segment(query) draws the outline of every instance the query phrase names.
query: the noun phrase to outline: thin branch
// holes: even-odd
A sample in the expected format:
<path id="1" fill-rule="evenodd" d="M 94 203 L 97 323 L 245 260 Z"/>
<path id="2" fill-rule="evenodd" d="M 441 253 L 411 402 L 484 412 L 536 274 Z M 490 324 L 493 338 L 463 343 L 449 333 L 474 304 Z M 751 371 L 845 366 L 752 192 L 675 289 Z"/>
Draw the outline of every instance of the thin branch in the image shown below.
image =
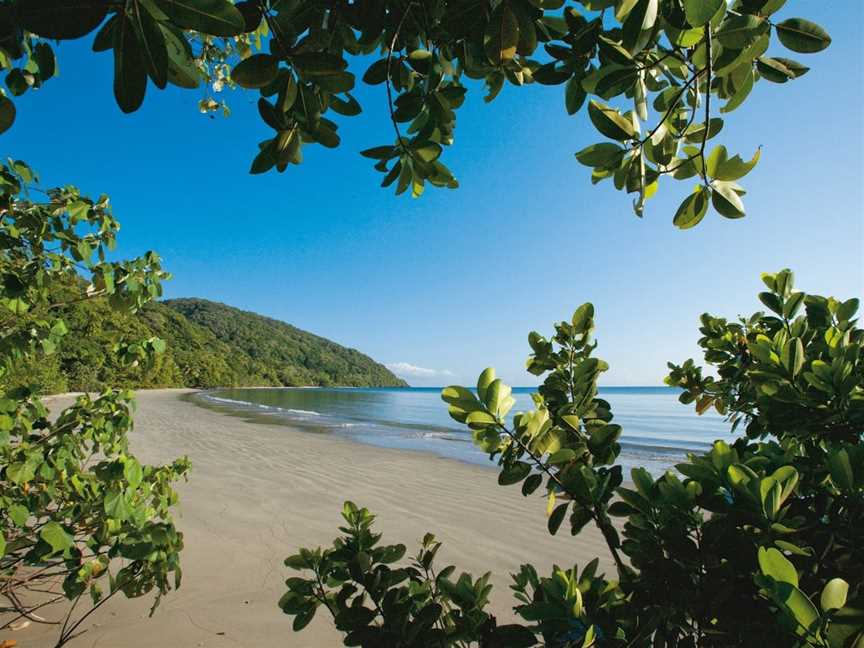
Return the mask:
<path id="1" fill-rule="evenodd" d="M 573 500 L 581 503 L 580 498 L 573 492 L 569 490 L 555 473 L 536 455 L 527 446 L 516 434 L 500 424 L 497 425 L 528 455 L 538 468 L 544 472 L 563 492 L 570 496 Z M 616 548 L 613 544 L 608 534 L 608 528 L 609 524 L 608 519 L 604 520 L 602 516 L 595 506 L 590 512 L 593 520 L 601 531 L 608 548 L 619 571 L 619 576 L 623 577 L 625 566 Z"/>
<path id="2" fill-rule="evenodd" d="M 639 141 L 638 145 L 643 146 L 660 128 L 666 121 L 672 113 L 677 107 L 683 95 L 698 79 L 708 68 L 706 67 L 694 73 L 692 77 L 685 83 L 677 94 L 667 110 L 665 112 L 662 118 L 654 128 L 643 138 Z"/>
<path id="3" fill-rule="evenodd" d="M 391 69 L 393 57 L 393 53 L 399 36 L 412 6 L 414 2 L 410 2 L 406 7 L 392 37 L 388 51 L 386 62 L 386 87 L 389 115 L 398 141 L 402 149 L 408 154 L 412 161 L 416 161 L 412 152 L 408 146 L 406 140 L 402 134 L 395 116 L 394 105 L 392 94 L 392 80 Z"/>
<path id="4" fill-rule="evenodd" d="M 705 26 L 706 50 L 706 65 L 707 77 L 705 91 L 705 130 L 703 134 L 699 155 L 702 159 L 701 174 L 704 184 L 708 187 L 707 170 L 704 155 L 709 134 L 710 118 L 711 85 L 712 79 L 712 41 L 711 28 L 710 23 Z"/>

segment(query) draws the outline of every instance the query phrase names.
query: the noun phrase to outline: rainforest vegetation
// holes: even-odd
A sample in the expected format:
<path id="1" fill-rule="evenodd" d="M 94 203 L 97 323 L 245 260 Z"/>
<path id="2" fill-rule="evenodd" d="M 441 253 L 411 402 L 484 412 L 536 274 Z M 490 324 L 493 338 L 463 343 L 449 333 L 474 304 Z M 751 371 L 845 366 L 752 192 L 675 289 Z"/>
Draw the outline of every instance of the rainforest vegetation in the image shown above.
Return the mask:
<path id="1" fill-rule="evenodd" d="M 596 524 L 616 565 L 615 574 L 598 574 L 596 562 L 573 567 L 565 554 L 548 576 L 526 564 L 513 581 L 520 624 L 499 625 L 487 611 L 488 580 L 433 567 L 438 541 L 425 537 L 414 561 L 405 565 L 403 545 L 382 546 L 368 510 L 346 503 L 342 534 L 329 549 L 303 549 L 285 562 L 302 573 L 288 580 L 280 605 L 300 631 L 324 607 L 353 646 L 559 646 L 670 647 L 723 646 L 862 647 L 862 567 L 864 340 L 856 319 L 858 302 L 796 292 L 790 271 L 765 274 L 764 311 L 738 322 L 704 315 L 701 342 L 710 376 L 692 361 L 670 366 L 669 379 L 700 412 L 714 407 L 747 433 L 732 445 L 721 442 L 658 479 L 636 469 L 629 487 L 617 461 L 619 428 L 595 387 L 605 363 L 593 356 L 593 307 L 585 305 L 547 337 L 532 333 L 528 369 L 543 379 L 533 410 L 509 424 L 510 389 L 486 370 L 473 390 L 453 385 L 442 393 L 451 413 L 500 466 L 499 483 L 547 494 L 550 532 Z M 535 84 L 561 86 L 559 108 L 593 126 L 599 141 L 575 153 L 593 183 L 608 182 L 629 195 L 639 217 L 661 185 L 691 184 L 670 220 L 679 229 L 694 227 L 710 213 L 733 220 L 745 216 L 743 179 L 760 161 L 758 142 L 741 155 L 726 150 L 724 121 L 766 83 L 797 83 L 811 68 L 791 55 L 815 55 L 831 45 L 830 34 L 804 16 L 808 3 L 779 0 L 317 0 L 6 0 L 0 4 L 0 66 L 6 70 L 0 101 L 0 133 L 19 126 L 20 96 L 46 85 L 57 73 L 56 42 L 92 36 L 94 56 L 113 55 L 113 97 L 125 114 L 141 109 L 147 90 L 221 85 L 255 90 L 268 138 L 248 145 L 252 173 L 283 172 L 302 161 L 305 146 L 338 147 L 338 128 L 364 109 L 351 93 L 358 79 L 387 90 L 379 112 L 392 125 L 393 137 L 361 152 L 383 176 L 382 185 L 418 197 L 429 187 L 458 188 L 457 174 L 444 164 L 467 91 L 482 84 L 490 103 L 506 85 L 525 93 Z M 119 228 L 104 198 L 86 199 L 73 187 L 42 188 L 28 164 L 11 158 L 0 169 L 0 545 L 0 577 L 15 615 L 33 614 L 18 595 L 59 577 L 55 601 L 69 601 L 56 645 L 67 643 L 87 616 L 115 596 L 164 595 L 180 584 L 183 537 L 172 521 L 173 483 L 187 475 L 189 464 L 183 457 L 163 466 L 142 465 L 127 448 L 133 409 L 132 392 L 113 388 L 51 416 L 20 367 L 29 362 L 59 387 L 67 370 L 77 382 L 115 387 L 141 380 L 221 381 L 226 376 L 261 376 L 274 382 L 360 380 L 352 358 L 317 339 L 279 348 L 278 340 L 297 340 L 298 332 L 220 306 L 191 302 L 153 306 L 168 276 L 155 252 L 127 261 L 108 261 Z M 280 360 L 274 367 L 252 352 L 255 331 L 278 338 L 263 345 Z M 203 112 L 228 108 L 206 94 L 199 104 Z M 202 368 L 183 355 L 207 346 Z M 110 343 L 111 361 L 97 351 L 101 338 Z"/>
<path id="2" fill-rule="evenodd" d="M 59 342 L 55 353 L 38 361 L 23 361 L 12 366 L 4 382 L 26 382 L 42 393 L 56 393 L 68 391 L 100 391 L 111 386 L 131 388 L 181 387 L 208 388 L 223 386 L 405 386 L 405 382 L 393 375 L 387 368 L 356 350 L 347 348 L 279 321 L 202 299 L 178 299 L 149 303 L 134 315 L 115 312 L 104 300 L 77 302 L 57 309 L 69 331 Z M 147 365 L 128 366 L 119 359 L 113 349 L 118 343 L 156 337 L 165 342 L 165 349 Z"/>

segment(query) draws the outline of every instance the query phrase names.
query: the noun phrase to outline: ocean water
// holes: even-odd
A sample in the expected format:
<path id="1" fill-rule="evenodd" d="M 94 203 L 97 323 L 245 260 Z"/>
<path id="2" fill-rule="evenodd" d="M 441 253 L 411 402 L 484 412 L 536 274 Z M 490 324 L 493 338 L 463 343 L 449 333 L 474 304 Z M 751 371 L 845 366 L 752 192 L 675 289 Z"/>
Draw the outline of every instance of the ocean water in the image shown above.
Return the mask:
<path id="1" fill-rule="evenodd" d="M 440 388 L 287 388 L 243 389 L 219 389 L 193 396 L 202 404 L 233 413 L 284 424 L 303 431 L 333 434 L 359 442 L 386 447 L 426 452 L 471 463 L 491 465 L 488 456 L 474 446 L 467 428 L 448 417 L 446 404 L 440 399 Z M 698 416 L 693 409 L 678 402 L 678 389 L 664 387 L 600 387 L 600 395 L 611 403 L 615 423 L 623 427 L 621 461 L 627 475 L 632 466 L 644 466 L 656 476 L 685 458 L 687 452 L 705 452 L 714 440 L 722 438 L 731 441 L 730 426 L 716 413 Z M 516 403 L 511 413 L 533 409 L 532 388 L 516 388 L 513 392 Z"/>

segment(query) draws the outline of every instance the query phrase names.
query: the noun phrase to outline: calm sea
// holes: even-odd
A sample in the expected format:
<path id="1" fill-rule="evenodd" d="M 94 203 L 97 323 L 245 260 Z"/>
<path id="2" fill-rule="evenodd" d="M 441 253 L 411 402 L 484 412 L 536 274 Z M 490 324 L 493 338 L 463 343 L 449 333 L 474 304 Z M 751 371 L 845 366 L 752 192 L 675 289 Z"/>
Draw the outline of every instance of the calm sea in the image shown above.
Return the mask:
<path id="1" fill-rule="evenodd" d="M 210 406 L 257 418 L 264 417 L 302 430 L 339 435 L 359 442 L 392 448 L 429 452 L 446 457 L 479 464 L 489 464 L 488 456 L 474 447 L 467 429 L 450 418 L 438 388 L 275 388 L 271 389 L 224 389 L 197 394 L 195 398 Z M 608 387 L 600 389 L 600 395 L 612 404 L 615 422 L 623 427 L 621 460 L 628 475 L 631 466 L 643 465 L 656 475 L 683 459 L 688 451 L 705 451 L 716 438 L 730 438 L 729 426 L 716 414 L 696 415 L 692 408 L 678 403 L 678 390 L 665 387 Z M 516 402 L 513 412 L 532 409 L 531 388 L 518 388 L 513 391 Z"/>

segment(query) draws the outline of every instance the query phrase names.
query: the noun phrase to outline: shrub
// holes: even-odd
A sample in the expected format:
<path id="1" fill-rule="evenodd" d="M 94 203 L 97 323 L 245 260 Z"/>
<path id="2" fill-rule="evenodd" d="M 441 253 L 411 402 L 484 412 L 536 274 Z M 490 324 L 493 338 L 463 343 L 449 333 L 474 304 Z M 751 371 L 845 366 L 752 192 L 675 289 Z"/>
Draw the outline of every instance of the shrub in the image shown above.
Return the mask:
<path id="1" fill-rule="evenodd" d="M 9 603 L 0 619 L 0 631 L 25 618 L 38 620 L 36 610 L 68 599 L 57 643 L 59 647 L 76 634 L 84 618 L 119 593 L 132 598 L 156 591 L 155 607 L 163 594 L 180 583 L 179 553 L 183 546 L 182 535 L 175 528 L 169 511 L 178 499 L 171 484 L 186 474 L 190 462 L 181 458 L 166 466 L 143 466 L 128 449 L 134 402 L 130 391 L 109 389 L 96 397 L 85 395 L 53 418 L 38 396 L 40 387 L 24 367 L 37 366 L 53 355 L 67 328 L 57 312 L 64 306 L 84 300 L 104 299 L 117 311 L 133 312 L 161 294 L 160 281 L 167 278 L 153 252 L 133 261 L 105 262 L 106 252 L 113 247 L 119 226 L 109 212 L 107 196 L 95 201 L 82 197 L 74 187 L 50 189 L 43 203 L 30 200 L 35 176 L 25 163 L 11 161 L 0 168 L 0 394 L 0 578 Z M 141 341 L 125 339 L 116 344 L 117 361 L 127 365 L 148 364 L 165 344 L 156 337 Z"/>
<path id="2" fill-rule="evenodd" d="M 714 407 L 742 436 L 715 442 L 709 453 L 695 453 L 657 479 L 640 467 L 631 472 L 632 483 L 624 485 L 619 457 L 621 427 L 613 422 L 610 404 L 598 396 L 597 379 L 608 365 L 593 356 L 594 309 L 590 303 L 578 308 L 570 321 L 558 323 L 550 339 L 531 332 L 528 371 L 545 379 L 534 396 L 535 410 L 506 418 L 514 403 L 510 390 L 489 368 L 481 374 L 476 391 L 453 385 L 441 392 L 452 417 L 470 429 L 474 442 L 498 464 L 500 485 L 519 485 L 526 496 L 543 489 L 553 535 L 566 521 L 573 536 L 591 523 L 601 530 L 618 572 L 611 579 L 597 572 L 598 560 L 541 578 L 529 563 L 512 576 L 521 625 L 497 627 L 488 611 L 488 575 L 476 581 L 466 574 L 453 581 L 453 568 L 431 570 L 436 544 L 428 535 L 413 565 L 396 567 L 406 548 L 379 546 L 368 511 L 346 503 L 344 534 L 329 550 L 303 550 L 286 560 L 287 566 L 313 574 L 289 579 L 280 605 L 300 630 L 323 604 L 330 612 L 347 645 L 366 646 L 653 646 L 861 647 L 864 643 L 864 444 L 864 333 L 856 325 L 857 299 L 840 300 L 794 291 L 791 271 L 762 275 L 768 289 L 758 297 L 769 310 L 735 322 L 703 314 L 700 345 L 715 377 L 691 361 L 669 365 L 667 384 L 681 389 L 680 400 L 701 414 Z"/>

